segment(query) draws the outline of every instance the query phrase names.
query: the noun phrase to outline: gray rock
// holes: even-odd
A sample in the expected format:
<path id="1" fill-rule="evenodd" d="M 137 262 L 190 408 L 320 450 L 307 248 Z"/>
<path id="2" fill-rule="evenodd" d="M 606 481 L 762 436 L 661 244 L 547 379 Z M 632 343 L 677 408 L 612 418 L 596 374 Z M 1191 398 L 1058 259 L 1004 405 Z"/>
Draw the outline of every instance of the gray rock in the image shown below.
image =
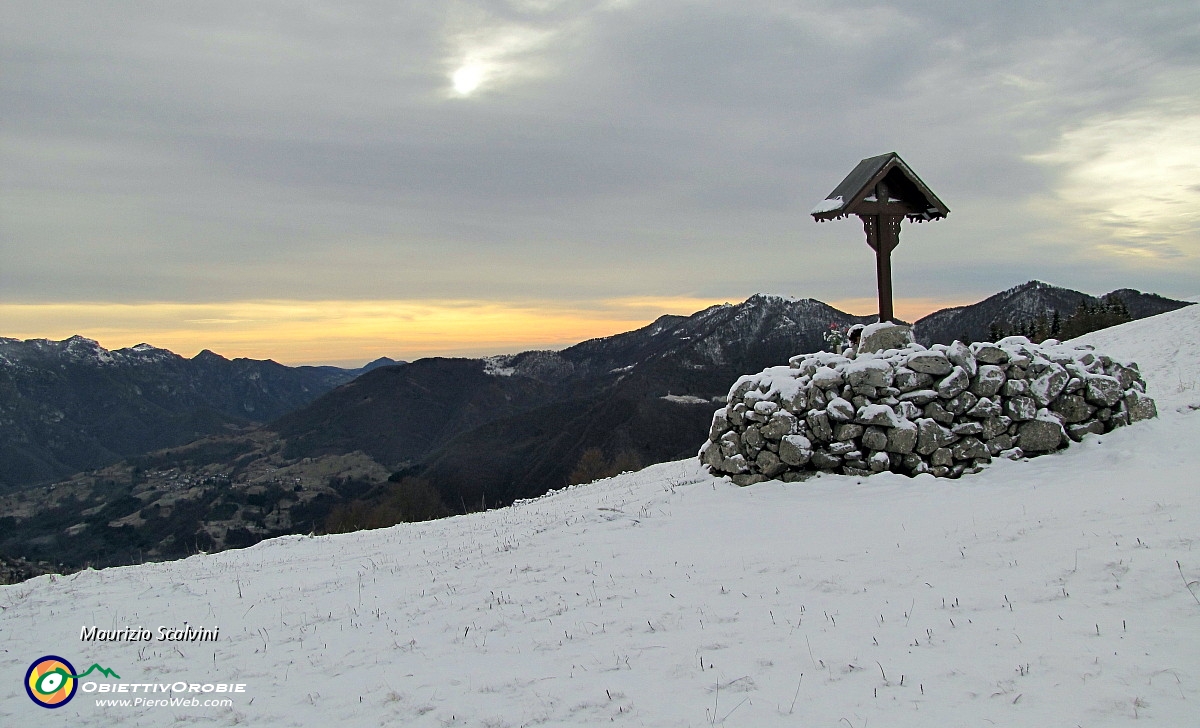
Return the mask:
<path id="1" fill-rule="evenodd" d="M 990 343 L 974 343 L 970 347 L 975 357 L 976 361 L 982 364 L 986 364 L 997 365 L 1009 362 L 1009 354 L 1003 349 Z"/>
<path id="2" fill-rule="evenodd" d="M 1089 419 L 1095 411 L 1096 407 L 1087 403 L 1084 397 L 1076 394 L 1064 394 L 1053 403 L 1051 409 L 1062 416 L 1065 423 L 1078 423 Z"/>
<path id="3" fill-rule="evenodd" d="M 872 454 L 868 460 L 869 469 L 873 472 L 883 472 L 888 470 L 892 465 L 887 453 L 883 452 L 877 452 Z"/>
<path id="4" fill-rule="evenodd" d="M 955 341 L 946 349 L 946 355 L 950 362 L 964 369 L 970 378 L 976 374 L 977 368 L 977 362 L 970 348 L 965 344 L 959 341 Z"/>
<path id="5" fill-rule="evenodd" d="M 844 475 L 855 476 L 868 476 L 872 474 L 872 472 L 864 467 L 855 467 L 848 463 L 842 468 L 842 472 Z"/>
<path id="6" fill-rule="evenodd" d="M 961 436 L 969 436 L 980 435 L 984 433 L 984 428 L 983 424 L 977 421 L 969 421 L 955 424 L 951 427 L 951 431 L 955 434 Z"/>
<path id="7" fill-rule="evenodd" d="M 814 451 L 810 461 L 813 466 L 820 470 L 833 470 L 841 466 L 841 458 L 819 450 Z"/>
<path id="8" fill-rule="evenodd" d="M 810 478 L 816 474 L 811 471 L 787 471 L 781 475 L 779 479 L 786 483 L 790 483 L 801 482 Z"/>
<path id="9" fill-rule="evenodd" d="M 967 416 L 972 418 L 983 419 L 994 417 L 1001 415 L 1002 407 L 998 400 L 994 401 L 984 396 L 972 407 L 966 413 Z"/>
<path id="10" fill-rule="evenodd" d="M 942 424 L 948 425 L 954 422 L 954 415 L 945 409 L 940 402 L 934 402 L 925 406 L 923 411 L 924 417 L 932 419 Z"/>
<path id="11" fill-rule="evenodd" d="M 1122 399 L 1123 389 L 1119 380 L 1114 377 L 1103 375 L 1094 375 L 1088 378 L 1085 389 L 1085 398 L 1090 402 L 1102 407 L 1111 407 L 1115 405 Z"/>
<path id="12" fill-rule="evenodd" d="M 1132 367 L 1127 367 L 1113 362 L 1112 367 L 1106 370 L 1106 374 L 1115 377 L 1120 383 L 1122 391 L 1126 390 L 1132 387 L 1134 383 L 1142 381 L 1139 371 Z"/>
<path id="13" fill-rule="evenodd" d="M 722 467 L 725 473 L 744 473 L 749 472 L 749 464 L 741 453 L 737 453 L 723 461 Z"/>
<path id="14" fill-rule="evenodd" d="M 936 376 L 941 376 L 949 373 L 954 368 L 950 361 L 942 352 L 928 350 L 915 352 L 909 356 L 905 365 L 913 371 Z"/>
<path id="15" fill-rule="evenodd" d="M 883 428 L 875 426 L 866 427 L 862 437 L 862 442 L 863 446 L 871 450 L 880 451 L 885 450 L 887 443 L 887 436 Z"/>
<path id="16" fill-rule="evenodd" d="M 1028 379 L 1028 374 L 1025 366 L 1016 364 L 1014 360 L 1006 370 L 1006 375 L 1009 380 L 1017 380 L 1022 381 Z M 1029 361 L 1028 358 L 1025 358 L 1026 365 Z"/>
<path id="17" fill-rule="evenodd" d="M 974 436 L 963 437 L 951 447 L 952 454 L 955 460 L 963 461 L 990 457 L 987 449 L 983 442 Z"/>
<path id="18" fill-rule="evenodd" d="M 970 389 L 972 393 L 980 397 L 992 397 L 999 393 L 1006 380 L 1006 376 L 1003 369 L 996 365 L 987 364 L 979 366 L 976 375 L 972 378 Z"/>
<path id="19" fill-rule="evenodd" d="M 1071 376 L 1063 391 L 1066 393 L 1077 393 L 1084 389 L 1084 379 L 1077 376 Z"/>
<path id="20" fill-rule="evenodd" d="M 767 450 L 762 450 L 755 459 L 755 463 L 762 474 L 768 478 L 773 478 L 788 468 L 780 459 L 777 455 Z"/>
<path id="21" fill-rule="evenodd" d="M 835 397 L 827 403 L 825 410 L 831 422 L 845 422 L 853 420 L 855 415 L 855 407 L 848 401 L 840 397 Z"/>
<path id="22" fill-rule="evenodd" d="M 868 404 L 858 409 L 855 419 L 857 423 L 865 425 L 875 425 L 885 427 L 893 427 L 898 425 L 901 419 L 894 410 L 886 405 L 878 404 Z"/>
<path id="23" fill-rule="evenodd" d="M 834 435 L 834 439 L 838 441 L 848 441 L 855 440 L 863 435 L 864 430 L 864 426 L 854 423 L 844 423 L 839 425 L 835 428 Z"/>
<path id="24" fill-rule="evenodd" d="M 953 462 L 953 454 L 950 448 L 946 447 L 942 447 L 936 449 L 930 456 L 930 464 L 935 467 L 942 467 L 951 465 Z"/>
<path id="25" fill-rule="evenodd" d="M 1006 434 L 1002 434 L 993 438 L 985 439 L 984 443 L 991 455 L 997 456 L 1013 447 L 1013 440 L 1012 436 Z"/>
<path id="26" fill-rule="evenodd" d="M 780 442 L 778 455 L 781 461 L 792 466 L 802 466 L 809 462 L 813 454 L 813 446 L 809 439 L 801 435 L 785 435 Z"/>
<path id="27" fill-rule="evenodd" d="M 893 408 L 903 419 L 915 420 L 922 416 L 922 409 L 913 403 L 908 401 L 903 401 L 896 404 Z"/>
<path id="28" fill-rule="evenodd" d="M 742 434 L 742 442 L 743 448 L 746 454 L 752 456 L 757 456 L 758 452 L 762 449 L 766 442 L 759 429 L 755 426 L 749 426 Z"/>
<path id="29" fill-rule="evenodd" d="M 760 431 L 765 438 L 769 440 L 779 440 L 785 435 L 794 433 L 798 425 L 798 419 L 792 414 L 783 409 L 772 414 L 768 422 L 760 427 Z"/>
<path id="30" fill-rule="evenodd" d="M 703 463 L 713 469 L 719 470 L 724 458 L 721 454 L 719 445 L 715 441 L 709 440 L 702 447 L 699 453 L 700 458 Z"/>
<path id="31" fill-rule="evenodd" d="M 923 406 L 938 399 L 938 395 L 937 391 L 930 389 L 912 390 L 911 391 L 901 394 L 899 398 L 901 402 L 910 402 L 918 406 Z"/>
<path id="32" fill-rule="evenodd" d="M 887 322 L 867 326 L 863 331 L 857 349 L 859 353 L 901 349 L 913 342 L 911 327 Z"/>
<path id="33" fill-rule="evenodd" d="M 952 431 L 942 426 L 932 419 L 924 418 L 917 421 L 918 431 L 918 440 L 915 450 L 922 455 L 929 455 L 939 448 L 947 446 L 955 442 L 959 438 Z"/>
<path id="34" fill-rule="evenodd" d="M 1002 389 L 1002 396 L 1009 397 L 1029 394 L 1029 385 L 1028 380 L 1022 379 L 1017 379 L 1007 378 Z"/>
<path id="35" fill-rule="evenodd" d="M 726 408 L 720 408 L 714 413 L 709 435 L 709 439 L 714 441 L 718 439 L 725 433 L 730 431 L 732 427 L 726 415 Z"/>
<path id="36" fill-rule="evenodd" d="M 811 376 L 811 383 L 818 387 L 826 390 L 831 389 L 840 388 L 844 383 L 843 375 L 840 371 L 827 367 L 821 367 Z"/>
<path id="37" fill-rule="evenodd" d="M 955 415 L 960 415 L 965 413 L 974 407 L 977 403 L 978 399 L 975 395 L 968 391 L 963 391 L 943 403 L 943 405 L 948 412 Z"/>
<path id="38" fill-rule="evenodd" d="M 902 392 L 910 392 L 915 390 L 926 389 L 932 385 L 933 377 L 927 373 L 915 371 L 906 367 L 901 366 L 896 369 L 893 379 L 893 385 Z"/>
<path id="39" fill-rule="evenodd" d="M 748 377 L 743 377 L 731 388 L 728 397 L 730 402 L 736 402 L 742 400 L 744 396 L 757 386 L 754 380 Z"/>
<path id="40" fill-rule="evenodd" d="M 1087 422 L 1071 424 L 1066 427 L 1067 433 L 1071 440 L 1078 442 L 1087 434 L 1104 434 L 1105 424 L 1098 420 L 1091 420 Z"/>
<path id="41" fill-rule="evenodd" d="M 883 388 L 891 385 L 893 381 L 893 373 L 891 365 L 887 361 L 876 359 L 867 359 L 854 362 L 846 367 L 845 378 L 848 384 L 853 387 L 866 386 L 877 388 Z"/>
<path id="42" fill-rule="evenodd" d="M 1124 401 L 1125 408 L 1130 422 L 1135 422 L 1157 417 L 1157 412 L 1155 403 L 1151 398 L 1144 394 L 1135 390 L 1127 391 Z"/>
<path id="43" fill-rule="evenodd" d="M 779 403 L 767 400 L 755 402 L 752 408 L 755 413 L 769 418 L 771 415 L 779 409 Z"/>
<path id="44" fill-rule="evenodd" d="M 990 440 L 1006 433 L 1008 428 L 1012 421 L 1009 417 L 1001 416 L 990 417 L 982 420 L 983 432 L 982 434 L 985 440 Z"/>
<path id="45" fill-rule="evenodd" d="M 911 454 L 915 448 L 918 436 L 918 427 L 914 422 L 906 421 L 899 426 L 887 429 L 885 450 L 890 453 L 905 454 Z"/>
<path id="46" fill-rule="evenodd" d="M 806 418 L 806 423 L 814 439 L 821 442 L 830 442 L 833 438 L 833 430 L 829 419 L 825 411 L 810 411 Z"/>
<path id="47" fill-rule="evenodd" d="M 966 370 L 960 366 L 955 366 L 951 373 L 942 379 L 937 386 L 937 391 L 940 398 L 947 399 L 952 398 L 966 390 L 970 383 L 970 377 Z"/>
<path id="48" fill-rule="evenodd" d="M 1016 396 L 1007 400 L 1004 405 L 1005 414 L 1011 417 L 1013 420 L 1020 421 L 1032 420 L 1036 414 L 1037 410 L 1037 403 L 1032 397 L 1024 396 Z"/>
<path id="49" fill-rule="evenodd" d="M 1003 451 L 998 456 L 1014 461 L 1022 459 L 1024 457 L 1024 453 L 1022 449 L 1018 447 L 1014 447 Z"/>
<path id="50" fill-rule="evenodd" d="M 783 406 L 794 414 L 798 414 L 802 412 L 807 408 L 808 402 L 808 393 L 806 389 L 798 389 L 789 400 L 788 398 L 782 402 Z"/>
<path id="51" fill-rule="evenodd" d="M 1026 452 L 1046 452 L 1058 449 L 1067 438 L 1061 424 L 1056 421 L 1045 419 L 1031 419 L 1020 424 L 1018 442 L 1022 450 Z"/>
<path id="52" fill-rule="evenodd" d="M 768 417 L 752 409 L 749 409 L 743 414 L 745 422 L 755 423 L 759 424 L 767 422 Z"/>
<path id="53" fill-rule="evenodd" d="M 731 431 L 723 434 L 718 442 L 721 453 L 724 458 L 731 458 L 736 454 L 740 453 L 741 447 L 741 439 L 739 434 Z"/>
<path id="54" fill-rule="evenodd" d="M 731 408 L 727 408 L 726 416 L 731 426 L 740 427 L 744 425 L 745 421 L 744 415 L 748 411 L 744 403 L 738 402 Z"/>
<path id="55" fill-rule="evenodd" d="M 859 385 L 851 388 L 851 391 L 856 395 L 870 399 L 873 399 L 879 396 L 879 388 L 867 385 Z"/>
<path id="56" fill-rule="evenodd" d="M 759 473 L 754 473 L 752 474 L 736 474 L 731 476 L 731 480 L 737 485 L 743 487 L 753 485 L 758 483 L 765 482 L 769 478 Z"/>
<path id="57" fill-rule="evenodd" d="M 838 441 L 830 444 L 827 448 L 828 452 L 833 455 L 845 457 L 858 450 L 858 446 L 855 442 L 845 441 Z"/>
<path id="58" fill-rule="evenodd" d="M 1047 369 L 1030 383 L 1030 391 L 1039 407 L 1045 407 L 1061 395 L 1070 378 L 1065 368 L 1060 365 L 1052 363 Z"/>

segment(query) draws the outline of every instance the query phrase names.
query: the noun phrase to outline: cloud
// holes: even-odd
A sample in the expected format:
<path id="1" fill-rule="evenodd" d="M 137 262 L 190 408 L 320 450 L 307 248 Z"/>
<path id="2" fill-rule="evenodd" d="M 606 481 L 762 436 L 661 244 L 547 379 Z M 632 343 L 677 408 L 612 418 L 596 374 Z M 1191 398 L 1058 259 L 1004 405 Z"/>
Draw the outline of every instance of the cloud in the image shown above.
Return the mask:
<path id="1" fill-rule="evenodd" d="M 1195 9 L 1177 2 L 1131 12 L 1126 2 L 1095 1 L 1086 10 L 1025 0 L 1001 3 L 887 2 L 868 8 L 825 0 L 738 3 L 493 1 L 420 4 L 312 2 L 299 6 L 88 4 L 61 11 L 30 0 L 12 0 L 0 30 L 0 300 L 13 303 L 85 301 L 215 303 L 253 299 L 392 300 L 588 301 L 653 296 L 740 300 L 759 290 L 835 300 L 873 296 L 873 265 L 855 224 L 816 226 L 806 214 L 861 157 L 897 150 L 954 210 L 946 222 L 905 230 L 895 264 L 896 288 L 964 300 L 1037 277 L 1075 286 L 1118 287 L 1146 270 L 1147 255 L 1194 261 L 1178 189 L 1159 200 L 1144 171 L 1117 163 L 1165 148 L 1191 149 L 1190 109 L 1171 109 L 1164 100 L 1194 97 L 1200 65 Z M 1168 293 L 1186 279 L 1177 268 L 1146 273 L 1137 285 Z M 1124 192 L 1100 203 L 1086 194 L 1099 175 Z M 1173 174 L 1164 161 L 1154 179 Z"/>
<path id="2" fill-rule="evenodd" d="M 1200 209 L 1193 182 L 1200 177 L 1200 104 L 1193 96 L 1159 100 L 1146 107 L 1121 115 L 1101 114 L 1064 133 L 1053 151 L 1029 157 L 1057 171 L 1052 203 L 1093 236 L 1095 248 L 1102 253 L 1149 261 L 1167 262 L 1200 256 Z"/>

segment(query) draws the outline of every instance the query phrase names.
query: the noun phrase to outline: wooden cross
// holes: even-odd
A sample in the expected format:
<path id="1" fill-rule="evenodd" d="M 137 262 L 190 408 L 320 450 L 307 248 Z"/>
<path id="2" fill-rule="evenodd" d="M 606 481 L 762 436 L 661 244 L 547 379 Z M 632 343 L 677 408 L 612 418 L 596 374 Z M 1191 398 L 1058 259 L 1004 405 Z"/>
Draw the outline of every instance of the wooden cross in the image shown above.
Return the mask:
<path id="1" fill-rule="evenodd" d="M 875 252 L 880 321 L 894 321 L 891 273 L 891 252 L 898 245 L 901 223 L 906 218 L 916 222 L 944 218 L 950 211 L 895 152 L 862 160 L 851 172 L 811 213 L 818 222 L 856 215 L 862 220 L 868 244 Z"/>

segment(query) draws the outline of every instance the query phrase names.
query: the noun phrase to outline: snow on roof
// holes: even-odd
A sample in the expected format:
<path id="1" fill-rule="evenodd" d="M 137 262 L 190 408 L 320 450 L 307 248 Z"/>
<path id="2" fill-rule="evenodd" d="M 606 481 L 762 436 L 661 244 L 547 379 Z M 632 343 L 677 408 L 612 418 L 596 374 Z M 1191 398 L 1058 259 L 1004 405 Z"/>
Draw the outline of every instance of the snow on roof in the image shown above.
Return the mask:
<path id="1" fill-rule="evenodd" d="M 845 202 L 841 196 L 831 198 L 827 199 L 820 202 L 811 210 L 810 214 L 819 214 L 836 210 L 841 208 Z"/>

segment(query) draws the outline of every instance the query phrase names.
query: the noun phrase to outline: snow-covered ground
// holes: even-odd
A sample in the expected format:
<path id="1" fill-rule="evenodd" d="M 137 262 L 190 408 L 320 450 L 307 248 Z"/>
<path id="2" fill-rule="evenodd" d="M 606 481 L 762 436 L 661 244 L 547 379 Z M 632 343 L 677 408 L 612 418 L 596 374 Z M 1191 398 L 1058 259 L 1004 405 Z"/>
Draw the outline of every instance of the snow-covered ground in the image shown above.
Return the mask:
<path id="1" fill-rule="evenodd" d="M 665 464 L 484 514 L 343 536 L 280 538 L 249 548 L 175 562 L 47 577 L 0 589 L 0 725 L 32 725 L 49 717 L 65 725 L 240 724 L 258 726 L 345 725 L 488 726 L 567 725 L 696 726 L 1079 726 L 1200 724 L 1200 582 L 1200 523 L 1200 305 L 1090 335 L 1084 339 L 1106 353 L 1140 362 L 1161 417 L 1088 440 L 1059 454 L 1024 462 L 999 461 L 984 472 L 955 481 L 885 474 L 864 478 L 824 475 L 801 484 L 766 483 L 742 489 L 704 474 L 696 461 Z M 31 661 L 45 654 L 65 656 L 79 672 L 94 663 L 115 670 L 121 680 L 89 675 L 96 684 L 243 683 L 231 707 L 97 707 L 96 699 L 139 696 L 81 692 L 54 712 L 33 705 L 21 685 Z M 217 643 L 82 643 L 80 628 L 184 626 L 220 627 Z"/>

